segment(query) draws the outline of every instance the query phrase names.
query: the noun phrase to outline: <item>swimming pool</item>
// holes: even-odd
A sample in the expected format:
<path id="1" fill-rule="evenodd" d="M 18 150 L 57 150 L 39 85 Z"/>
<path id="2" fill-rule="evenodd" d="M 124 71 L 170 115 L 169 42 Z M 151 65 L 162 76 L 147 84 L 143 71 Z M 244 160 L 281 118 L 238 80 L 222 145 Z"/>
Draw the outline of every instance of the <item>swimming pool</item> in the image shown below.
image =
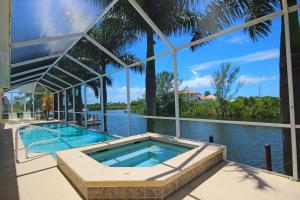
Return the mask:
<path id="1" fill-rule="evenodd" d="M 106 166 L 113 167 L 149 167 L 154 166 L 172 158 L 193 148 L 190 147 L 164 142 L 159 141 L 151 139 L 147 139 L 149 140 L 140 141 L 112 148 L 90 153 L 88 155 L 99 162 Z"/>
<path id="2" fill-rule="evenodd" d="M 29 152 L 44 153 L 51 153 L 52 157 L 56 158 L 56 152 L 59 151 L 87 145 L 104 141 L 116 139 L 112 136 L 96 132 L 75 126 L 62 123 L 49 123 L 45 124 L 37 124 L 36 127 L 25 127 L 20 129 L 19 133 L 23 143 L 25 147 L 27 147 L 34 142 L 53 139 L 57 137 L 57 133 L 53 131 L 41 130 L 38 126 L 56 130 L 61 132 L 61 136 L 58 140 L 52 141 L 46 143 L 34 145 L 29 149 Z"/>

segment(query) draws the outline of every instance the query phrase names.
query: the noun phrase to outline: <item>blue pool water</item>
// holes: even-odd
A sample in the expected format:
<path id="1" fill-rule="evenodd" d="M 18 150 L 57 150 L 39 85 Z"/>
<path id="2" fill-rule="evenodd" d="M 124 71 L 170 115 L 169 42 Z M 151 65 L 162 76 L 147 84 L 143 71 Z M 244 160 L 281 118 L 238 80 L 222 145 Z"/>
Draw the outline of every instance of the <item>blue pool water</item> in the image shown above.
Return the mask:
<path id="1" fill-rule="evenodd" d="M 43 152 L 50 153 L 55 159 L 57 151 L 64 150 L 96 143 L 116 139 L 113 137 L 108 135 L 95 132 L 78 127 L 61 123 L 48 123 L 46 124 L 41 124 L 37 126 L 40 126 L 57 130 L 61 132 L 61 137 L 57 140 L 42 144 L 38 144 L 33 146 L 28 150 L 31 152 Z M 20 136 L 25 147 L 29 145 L 34 142 L 46 140 L 53 139 L 57 137 L 57 133 L 49 131 L 39 129 L 39 128 L 26 127 L 20 130 Z"/>
<path id="2" fill-rule="evenodd" d="M 120 146 L 109 149 L 101 150 L 96 152 L 90 153 L 88 155 L 99 162 L 107 166 L 114 167 L 147 167 L 154 166 L 172 158 L 191 149 L 192 148 L 184 146 L 153 140 L 146 140 L 130 144 Z"/>

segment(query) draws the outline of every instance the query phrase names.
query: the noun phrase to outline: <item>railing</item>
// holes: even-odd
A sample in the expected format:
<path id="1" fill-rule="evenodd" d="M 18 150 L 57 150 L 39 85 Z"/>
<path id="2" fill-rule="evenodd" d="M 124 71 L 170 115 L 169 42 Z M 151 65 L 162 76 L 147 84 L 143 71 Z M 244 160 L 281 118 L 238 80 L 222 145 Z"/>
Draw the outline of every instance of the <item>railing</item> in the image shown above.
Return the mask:
<path id="1" fill-rule="evenodd" d="M 61 136 L 61 132 L 57 130 L 43 127 L 32 125 L 25 125 L 18 127 L 16 131 L 15 132 L 15 154 L 16 162 L 19 163 L 18 156 L 18 142 L 19 130 L 22 128 L 26 127 L 30 127 L 42 130 L 44 130 L 58 133 L 56 138 L 50 139 L 34 142 L 30 144 L 29 144 L 27 148 L 23 147 L 25 148 L 26 158 L 28 158 L 28 154 L 30 149 L 35 145 L 42 144 L 58 140 Z"/>

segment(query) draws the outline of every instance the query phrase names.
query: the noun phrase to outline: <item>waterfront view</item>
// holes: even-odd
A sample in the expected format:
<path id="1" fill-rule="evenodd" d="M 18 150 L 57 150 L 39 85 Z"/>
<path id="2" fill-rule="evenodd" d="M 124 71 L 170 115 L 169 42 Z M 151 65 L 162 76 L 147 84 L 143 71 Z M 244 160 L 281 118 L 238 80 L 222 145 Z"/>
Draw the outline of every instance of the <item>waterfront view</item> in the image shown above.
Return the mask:
<path id="1" fill-rule="evenodd" d="M 261 127 L 255 126 L 238 125 L 214 123 L 190 121 L 182 121 L 180 122 L 182 137 L 194 140 L 207 141 L 210 135 L 214 136 L 215 142 L 221 144 L 223 144 L 227 146 L 229 160 L 264 169 L 265 165 L 265 150 L 264 148 L 265 144 L 270 144 L 272 148 L 272 158 L 273 170 L 284 174 L 283 163 L 283 147 L 282 128 Z M 107 121 L 108 133 L 117 134 L 125 137 L 128 136 L 128 122 L 126 113 L 122 110 L 108 110 Z M 155 132 L 163 134 L 175 136 L 175 120 L 170 120 L 156 119 L 154 123 L 155 125 Z M 147 125 L 146 118 L 137 114 L 132 114 L 131 123 L 131 134 L 141 134 L 147 131 L 146 126 Z M 100 130 L 100 126 L 92 126 L 88 128 Z M 91 113 L 98 114 L 100 118 L 101 113 L 96 111 L 90 112 Z"/>

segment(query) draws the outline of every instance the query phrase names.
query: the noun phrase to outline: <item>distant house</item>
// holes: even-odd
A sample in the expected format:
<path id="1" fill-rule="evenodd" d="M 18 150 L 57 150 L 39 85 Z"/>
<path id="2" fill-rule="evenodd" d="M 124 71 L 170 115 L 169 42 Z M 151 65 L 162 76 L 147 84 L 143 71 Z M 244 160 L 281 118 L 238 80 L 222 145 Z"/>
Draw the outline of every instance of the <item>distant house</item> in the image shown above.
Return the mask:
<path id="1" fill-rule="evenodd" d="M 206 95 L 208 96 L 200 95 L 198 96 L 199 100 L 204 101 L 215 101 L 216 100 L 216 96 L 212 95 Z"/>
<path id="2" fill-rule="evenodd" d="M 216 96 L 212 95 L 205 96 L 199 93 L 192 90 L 181 90 L 177 92 L 179 93 L 178 94 L 182 97 L 183 97 L 188 101 L 198 101 L 196 100 L 203 101 L 212 101 L 216 100 Z"/>
<path id="3" fill-rule="evenodd" d="M 194 91 L 190 90 L 182 90 L 178 91 L 178 94 L 182 97 L 186 99 L 188 101 L 193 101 L 198 100 L 198 97 L 200 94 Z"/>

